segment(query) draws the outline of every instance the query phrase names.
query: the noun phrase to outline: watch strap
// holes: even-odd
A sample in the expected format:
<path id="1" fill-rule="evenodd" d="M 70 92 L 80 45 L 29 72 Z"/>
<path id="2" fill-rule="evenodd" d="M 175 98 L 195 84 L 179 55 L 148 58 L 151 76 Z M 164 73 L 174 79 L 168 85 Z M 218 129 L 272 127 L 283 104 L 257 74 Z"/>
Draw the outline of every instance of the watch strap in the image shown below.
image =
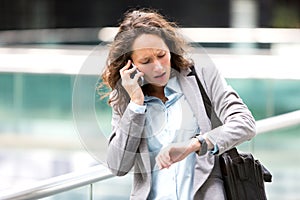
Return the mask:
<path id="1" fill-rule="evenodd" d="M 201 146 L 199 150 L 200 151 L 195 152 L 200 156 L 205 155 L 207 153 L 208 147 L 208 146 L 205 139 L 202 135 L 198 134 L 200 135 L 196 135 L 195 138 L 198 139 L 199 142 Z"/>

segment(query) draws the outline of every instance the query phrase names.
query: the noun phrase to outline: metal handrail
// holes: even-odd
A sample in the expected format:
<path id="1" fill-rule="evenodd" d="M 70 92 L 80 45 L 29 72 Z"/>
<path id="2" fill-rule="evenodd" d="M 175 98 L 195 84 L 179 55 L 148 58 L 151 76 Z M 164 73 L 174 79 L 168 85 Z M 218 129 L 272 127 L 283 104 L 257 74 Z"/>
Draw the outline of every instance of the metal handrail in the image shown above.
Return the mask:
<path id="1" fill-rule="evenodd" d="M 270 117 L 265 119 L 259 120 L 256 122 L 257 132 L 257 134 L 260 134 L 285 128 L 293 126 L 300 124 L 300 110 L 295 111 L 284 114 L 278 115 L 279 116 Z"/>
<path id="2" fill-rule="evenodd" d="M 30 187 L 17 190 L 8 191 L 0 195 L 0 200 L 26 200 L 30 199 L 30 200 L 42 198 L 54 195 L 62 192 L 89 185 L 100 181 L 105 180 L 114 176 L 105 166 L 101 165 L 97 165 L 84 170 L 85 171 L 74 172 L 44 180 L 30 186 Z"/>
<path id="3" fill-rule="evenodd" d="M 36 199 L 46 197 L 57 194 L 62 192 L 92 184 L 97 182 L 111 178 L 114 176 L 105 166 L 101 165 L 97 165 L 89 168 L 89 169 L 82 172 L 75 172 L 52 178 L 37 183 L 28 188 L 17 190 L 9 191 L 5 194 L 1 194 L 0 197 L 1 200 L 13 200 Z M 300 110 L 296 111 L 257 121 L 257 134 L 261 134 L 276 130 L 293 126 L 300 125 Z"/>

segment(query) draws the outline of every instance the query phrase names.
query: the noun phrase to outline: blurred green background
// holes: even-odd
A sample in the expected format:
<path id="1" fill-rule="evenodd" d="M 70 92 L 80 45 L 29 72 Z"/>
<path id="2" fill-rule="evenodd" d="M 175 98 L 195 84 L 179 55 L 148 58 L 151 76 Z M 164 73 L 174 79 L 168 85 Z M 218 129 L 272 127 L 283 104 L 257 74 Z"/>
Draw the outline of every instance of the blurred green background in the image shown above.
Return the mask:
<path id="1" fill-rule="evenodd" d="M 0 195 L 4 191 L 22 186 L 30 186 L 38 181 L 76 171 L 82 171 L 100 163 L 103 159 L 107 145 L 106 137 L 110 132 L 111 111 L 107 104 L 106 99 L 100 100 L 95 91 L 91 103 L 90 88 L 80 90 L 79 98 L 83 101 L 79 110 L 74 109 L 74 91 L 80 67 L 95 46 L 110 43 L 100 37 L 102 28 L 117 26 L 123 12 L 131 8 L 139 8 L 148 7 L 156 9 L 182 27 L 203 29 L 194 30 L 200 41 L 193 41 L 207 50 L 212 59 L 226 74 L 226 80 L 236 90 L 252 112 L 256 120 L 260 120 L 299 110 L 300 106 L 300 64 L 298 60 L 300 49 L 300 0 L 269 0 L 265 1 L 253 0 L 190 0 L 184 1 L 126 0 L 117 2 L 106 0 L 69 1 L 50 0 L 0 0 Z M 257 135 L 254 139 L 239 146 L 239 150 L 252 152 L 273 174 L 273 183 L 266 183 L 268 200 L 299 200 L 300 156 L 300 124 L 292 127 Z M 129 198 L 132 174 L 124 177 L 117 177 L 94 184 L 93 199 L 125 200 Z M 86 199 L 90 190 L 89 185 L 45 199 Z M 103 135 L 91 134 L 96 128 L 89 125 L 95 116 Z M 80 116 L 81 121 L 76 121 L 76 115 Z M 245 30 L 241 32 L 235 28 Z M 118 194 L 114 191 L 118 187 Z M 207 28 L 216 28 L 215 31 Z M 83 128 L 83 132 L 77 129 Z"/>

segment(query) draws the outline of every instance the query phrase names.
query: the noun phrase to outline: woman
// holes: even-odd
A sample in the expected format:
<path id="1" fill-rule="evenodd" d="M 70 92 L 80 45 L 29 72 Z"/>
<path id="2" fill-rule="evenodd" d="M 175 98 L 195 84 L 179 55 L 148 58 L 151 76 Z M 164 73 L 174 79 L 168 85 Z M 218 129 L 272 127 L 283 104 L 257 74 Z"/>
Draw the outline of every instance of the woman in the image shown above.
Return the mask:
<path id="1" fill-rule="evenodd" d="M 186 58 L 186 44 L 182 36 L 178 34 L 176 25 L 168 21 L 161 15 L 151 10 L 137 10 L 126 13 L 112 44 L 109 52 L 107 66 L 102 76 L 103 80 L 112 90 L 109 101 L 113 109 L 112 124 L 113 129 L 110 137 L 107 158 L 108 167 L 116 176 L 124 176 L 134 167 L 134 182 L 132 190 L 131 199 L 218 199 L 225 199 L 224 188 L 217 155 L 255 136 L 255 121 L 247 107 L 242 101 L 234 90 L 229 87 L 213 65 L 198 65 L 191 60 Z M 213 109 L 223 125 L 218 127 L 214 128 L 206 114 L 205 109 L 195 76 L 189 76 L 193 66 L 207 93 L 212 103 Z"/>

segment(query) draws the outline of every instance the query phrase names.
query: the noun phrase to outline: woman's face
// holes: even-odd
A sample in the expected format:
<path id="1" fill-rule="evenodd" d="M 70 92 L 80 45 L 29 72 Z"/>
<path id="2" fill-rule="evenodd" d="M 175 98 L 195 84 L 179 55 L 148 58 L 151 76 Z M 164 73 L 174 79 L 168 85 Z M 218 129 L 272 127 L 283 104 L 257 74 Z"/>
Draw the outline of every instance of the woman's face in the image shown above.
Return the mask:
<path id="1" fill-rule="evenodd" d="M 133 63 L 137 66 L 138 70 L 144 73 L 144 77 L 145 81 L 153 85 L 158 86 L 165 86 L 170 78 L 171 62 L 171 57 L 169 49 L 163 40 L 159 36 L 150 34 L 143 34 L 138 37 L 135 40 L 132 47 L 133 51 L 132 55 L 132 59 Z"/>

